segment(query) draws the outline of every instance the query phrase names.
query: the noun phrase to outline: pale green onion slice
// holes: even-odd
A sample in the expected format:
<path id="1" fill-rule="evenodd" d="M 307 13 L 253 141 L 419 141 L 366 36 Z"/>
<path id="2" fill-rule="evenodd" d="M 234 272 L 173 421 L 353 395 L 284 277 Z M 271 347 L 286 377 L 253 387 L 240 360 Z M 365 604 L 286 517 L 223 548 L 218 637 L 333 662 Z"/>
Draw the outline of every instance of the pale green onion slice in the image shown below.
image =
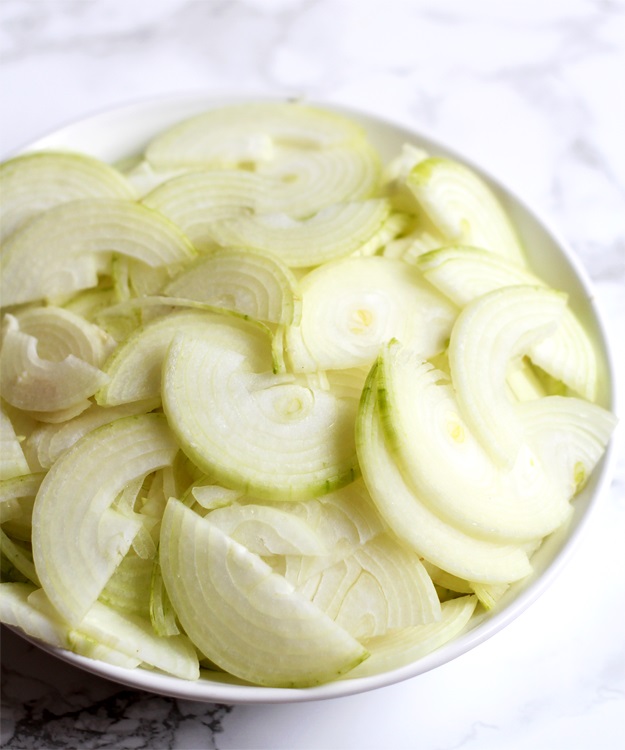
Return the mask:
<path id="1" fill-rule="evenodd" d="M 275 157 L 275 146 L 288 146 L 306 149 L 321 149 L 362 139 L 365 135 L 361 127 L 346 117 L 296 102 L 261 102 L 225 106 L 192 117 L 172 127 L 154 138 L 147 147 L 145 154 L 148 161 L 158 168 L 204 165 L 215 167 L 230 167 L 268 161 Z"/>
<path id="2" fill-rule="evenodd" d="M 25 456 L 21 443 L 16 434 L 12 421 L 5 411 L 4 404 L 0 403 L 0 480 L 6 480 L 30 473 L 30 468 Z"/>
<path id="3" fill-rule="evenodd" d="M 148 619 L 150 615 L 150 590 L 154 564 L 154 560 L 142 558 L 131 551 L 123 558 L 107 582 L 99 596 L 99 601 L 120 612 L 134 615 Z"/>
<path id="4" fill-rule="evenodd" d="M 300 324 L 286 329 L 287 360 L 295 371 L 339 369 L 370 365 L 377 356 L 381 345 L 394 337 L 414 347 L 426 358 L 445 350 L 458 311 L 455 305 L 451 304 L 423 278 L 419 270 L 400 261 L 381 257 L 366 258 L 351 258 L 325 264 L 306 275 L 300 282 L 302 298 L 302 316 Z"/>
<path id="5" fill-rule="evenodd" d="M 565 487 L 572 497 L 584 486 L 602 455 L 617 423 L 617 418 L 609 411 L 595 404 L 573 397 L 549 396 L 516 405 L 516 410 L 522 422 L 527 439 L 540 457 L 543 464 L 561 486 Z"/>
<path id="6" fill-rule="evenodd" d="M 520 544 L 506 544 L 482 539 L 459 529 L 434 513 L 407 484 L 388 446 L 376 407 L 377 393 L 377 374 L 375 365 L 363 394 L 357 426 L 357 441 L 359 458 L 364 480 L 381 515 L 396 535 L 423 557 L 444 570 L 466 580 L 490 582 L 508 582 L 521 579 L 531 572 L 528 556 Z M 449 467 L 445 464 L 442 471 L 450 473 Z"/>
<path id="7" fill-rule="evenodd" d="M 570 495 L 551 479 L 539 456 L 527 444 L 522 426 L 515 413 L 514 422 L 519 441 L 517 455 L 509 468 L 496 464 L 463 418 L 454 389 L 441 372 L 406 348 L 392 343 L 382 351 L 378 373 L 378 403 L 389 445 L 410 484 L 433 512 L 469 534 L 494 540 L 521 542 L 544 536 L 557 528 L 568 516 Z M 462 576 L 468 580 L 481 580 Z"/>
<path id="8" fill-rule="evenodd" d="M 453 327 L 448 352 L 451 377 L 463 415 L 472 432 L 480 441 L 485 450 L 502 466 L 511 467 L 515 462 L 522 440 L 513 406 L 505 387 L 508 368 L 511 361 L 526 354 L 531 346 L 555 331 L 566 306 L 566 295 L 540 287 L 522 285 L 495 290 L 476 299 L 463 308 Z"/>
<path id="9" fill-rule="evenodd" d="M 40 466 L 45 469 L 49 469 L 60 456 L 86 434 L 103 425 L 108 424 L 123 417 L 147 413 L 158 407 L 160 403 L 160 398 L 150 400 L 136 401 L 108 408 L 104 408 L 96 404 L 90 404 L 89 408 L 77 416 L 57 424 L 49 424 L 39 425 L 31 434 L 25 444 L 29 455 L 33 455 Z"/>
<path id="10" fill-rule="evenodd" d="M 252 172 L 231 169 L 232 170 L 190 171 L 164 183 L 146 195 L 142 200 L 143 204 L 167 217 L 176 224 L 201 252 L 211 251 L 215 246 L 215 240 L 210 230 L 216 221 L 238 217 L 247 213 L 262 212 L 263 198 L 273 186 L 271 181 Z"/>
<path id="11" fill-rule="evenodd" d="M 6 306 L 44 299 L 50 299 L 97 286 L 97 276 L 106 264 L 107 258 L 113 253 L 132 257 L 150 266 L 159 266 L 188 261 L 195 257 L 196 251 L 179 229 L 160 214 L 130 201 L 99 199 L 85 199 L 64 204 L 49 210 L 27 222 L 7 240 L 2 249 L 2 271 L 1 290 L 2 304 Z"/>
<path id="12" fill-rule="evenodd" d="M 0 382 L 4 398 L 10 404 L 20 409 L 34 411 L 52 412 L 70 408 L 85 401 L 107 382 L 108 376 L 96 367 L 71 353 L 59 361 L 45 359 L 40 356 L 38 350 L 38 339 L 21 331 L 17 320 L 14 316 L 6 314 L 4 339 L 0 353 Z"/>
<path id="13" fill-rule="evenodd" d="M 163 520 L 160 547 L 160 561 L 166 588 L 183 627 L 193 642 L 202 653 L 221 668 L 249 682 L 279 687 L 304 687 L 323 683 L 349 671 L 367 656 L 366 650 L 330 618 L 300 594 L 265 562 L 222 532 L 206 518 L 197 515 L 173 498 L 168 504 Z"/>
<path id="14" fill-rule="evenodd" d="M 146 664 L 183 679 L 194 680 L 199 678 L 199 664 L 195 649 L 188 639 L 183 634 L 169 638 L 156 635 L 149 620 L 132 614 L 119 612 L 97 600 L 70 632 L 70 644 L 74 645 L 74 636 L 77 635 L 80 643 L 86 637 L 107 648 L 125 655 L 130 658 L 136 658 Z M 30 595 L 28 601 L 45 613 L 51 611 L 51 604 L 44 590 L 37 590 Z"/>
<path id="15" fill-rule="evenodd" d="M 23 576 L 36 585 L 40 585 L 38 576 L 33 561 L 32 552 L 29 545 L 25 543 L 13 540 L 0 528 L 0 552 Z"/>
<path id="16" fill-rule="evenodd" d="M 247 353 L 251 348 L 256 350 L 258 366 L 271 367 L 270 352 L 264 358 L 263 353 L 268 345 L 268 339 L 263 329 L 232 316 L 223 316 L 209 312 L 197 311 L 180 311 L 154 320 L 139 329 L 117 348 L 104 367 L 109 380 L 96 394 L 96 400 L 99 405 L 110 406 L 142 400 L 159 398 L 161 394 L 161 373 L 166 354 L 173 339 L 181 331 L 191 334 L 196 331 L 201 334 L 205 329 L 210 329 L 213 337 L 240 342 Z"/>
<path id="17" fill-rule="evenodd" d="M 47 475 L 37 495 L 33 513 L 33 552 L 35 565 L 43 587 L 56 609 L 70 622 L 78 622 L 87 612 L 128 550 L 141 525 L 139 521 L 127 517 L 110 508 L 119 492 L 130 482 L 172 462 L 178 448 L 162 415 L 155 414 L 124 418 L 89 433 L 58 459 Z"/>
<path id="18" fill-rule="evenodd" d="M 211 235 L 219 245 L 248 247 L 269 254 L 274 254 L 290 267 L 311 267 L 330 260 L 348 256 L 372 244 L 374 250 L 380 244 L 377 238 L 389 216 L 390 206 L 384 199 L 368 199 L 370 200 L 331 204 L 309 218 L 300 220 L 291 218 L 286 213 L 245 215 L 235 218 L 216 221 L 211 228 Z"/>
<path id="19" fill-rule="evenodd" d="M 419 625 L 395 631 L 367 640 L 366 644 L 371 653 L 369 659 L 357 667 L 347 676 L 351 679 L 377 674 L 401 667 L 414 662 L 439 648 L 460 634 L 468 624 L 477 604 L 477 596 L 463 596 L 443 602 L 441 606 L 441 620 L 432 623 Z"/>
<path id="20" fill-rule="evenodd" d="M 347 143 L 322 149 L 307 149 L 283 147 L 277 148 L 271 161 L 258 163 L 256 174 L 272 181 L 259 200 L 257 211 L 268 213 L 284 212 L 291 216 L 300 218 L 313 214 L 329 204 L 361 200 L 373 197 L 378 187 L 380 170 L 379 155 L 366 139 L 355 139 Z"/>
<path id="21" fill-rule="evenodd" d="M 286 325 L 299 321 L 301 305 L 297 290 L 297 281 L 290 269 L 276 258 L 256 252 L 245 250 L 229 249 L 218 251 L 191 264 L 164 287 L 163 294 L 181 298 L 187 298 L 238 312 L 257 320 Z"/>
<path id="22" fill-rule="evenodd" d="M 203 332 L 183 333 L 173 341 L 164 365 L 162 391 L 163 406 L 169 422 L 186 454 L 202 469 L 228 487 L 241 489 L 262 499 L 293 500 L 315 497 L 351 482 L 357 474 L 353 429 L 357 402 L 337 398 L 327 391 L 312 388 L 290 375 L 274 375 L 254 362 L 256 342 L 250 337 L 248 353 L 236 348 L 236 342 L 227 340 L 213 332 L 212 327 Z"/>
<path id="23" fill-rule="evenodd" d="M 464 306 L 474 299 L 496 289 L 523 284 L 547 287 L 545 282 L 527 269 L 522 268 L 502 257 L 479 248 L 458 246 L 439 249 L 422 256 L 416 261 L 427 279 L 459 306 Z M 534 363 L 588 400 L 595 401 L 598 388 L 597 358 L 591 338 L 568 305 L 563 311 L 557 331 L 529 347 L 528 354 Z"/>
<path id="24" fill-rule="evenodd" d="M 474 170 L 451 159 L 432 157 L 418 163 L 407 177 L 406 184 L 413 193 L 419 205 L 446 239 L 448 244 L 453 243 L 477 246 L 502 255 L 520 265 L 526 265 L 525 253 L 515 229 L 506 213 L 503 203 L 490 186 Z"/>
<path id="25" fill-rule="evenodd" d="M 84 198 L 108 198 L 134 200 L 135 191 L 119 172 L 106 163 L 82 154 L 54 152 L 38 152 L 21 155 L 0 164 L 0 192 L 2 196 L 0 207 L 0 239 L 5 239 L 30 218 L 59 204 Z"/>

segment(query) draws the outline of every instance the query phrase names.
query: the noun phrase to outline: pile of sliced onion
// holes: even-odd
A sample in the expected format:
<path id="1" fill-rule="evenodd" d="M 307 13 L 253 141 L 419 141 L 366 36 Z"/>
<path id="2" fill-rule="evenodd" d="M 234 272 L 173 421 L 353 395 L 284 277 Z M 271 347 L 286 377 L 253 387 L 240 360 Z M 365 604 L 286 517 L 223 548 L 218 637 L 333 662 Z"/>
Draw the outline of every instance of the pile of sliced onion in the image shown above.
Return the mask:
<path id="1" fill-rule="evenodd" d="M 360 126 L 343 116 L 295 103 L 257 103 L 217 108 L 159 133 L 138 157 L 116 167 L 79 154 L 45 152 L 16 157 L 0 166 L 3 223 L 0 467 L 1 620 L 48 644 L 129 669 L 150 667 L 190 681 L 220 671 L 257 685 L 303 688 L 337 679 L 375 674 L 417 660 L 457 636 L 532 571 L 532 557 L 544 538 L 569 520 L 572 502 L 602 456 L 617 420 L 598 400 L 598 366 L 592 341 L 562 292 L 552 289 L 530 269 L 521 239 L 494 192 L 472 169 L 409 144 L 386 166 Z"/>

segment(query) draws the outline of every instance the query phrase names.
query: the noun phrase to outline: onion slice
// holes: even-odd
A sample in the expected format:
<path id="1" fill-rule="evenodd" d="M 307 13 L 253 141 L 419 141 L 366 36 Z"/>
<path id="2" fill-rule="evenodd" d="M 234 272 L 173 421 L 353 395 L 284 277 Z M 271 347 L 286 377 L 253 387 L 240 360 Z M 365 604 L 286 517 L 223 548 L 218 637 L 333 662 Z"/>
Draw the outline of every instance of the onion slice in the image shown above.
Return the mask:
<path id="1" fill-rule="evenodd" d="M 55 608 L 71 623 L 79 622 L 99 595 L 117 566 L 128 550 L 141 525 L 140 521 L 123 515 L 111 508 L 115 499 L 128 483 L 172 462 L 178 448 L 162 415 L 152 414 L 124 418 L 89 433 L 59 458 L 44 479 L 37 495 L 33 511 L 33 553 L 35 565 L 43 587 Z"/>
<path id="2" fill-rule="evenodd" d="M 202 653 L 220 667 L 241 678 L 257 684 L 280 687 L 304 687 L 319 684 L 344 674 L 367 657 L 367 651 L 329 617 L 295 590 L 283 577 L 273 572 L 269 565 L 225 534 L 207 518 L 203 518 L 172 498 L 166 508 L 161 531 L 160 564 L 167 591 L 185 631 Z"/>

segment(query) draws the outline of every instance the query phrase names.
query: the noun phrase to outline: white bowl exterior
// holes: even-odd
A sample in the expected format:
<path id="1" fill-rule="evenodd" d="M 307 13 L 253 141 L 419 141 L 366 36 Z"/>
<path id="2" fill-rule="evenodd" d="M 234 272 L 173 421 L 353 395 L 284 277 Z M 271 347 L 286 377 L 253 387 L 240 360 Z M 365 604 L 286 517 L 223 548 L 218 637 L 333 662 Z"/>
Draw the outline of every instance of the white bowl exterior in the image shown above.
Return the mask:
<path id="1" fill-rule="evenodd" d="M 462 635 L 418 661 L 388 672 L 361 678 L 345 678 L 319 686 L 302 689 L 260 687 L 243 683 L 230 676 L 211 673 L 193 682 L 141 668 L 130 670 L 97 661 L 26 638 L 46 651 L 84 670 L 131 687 L 190 700 L 233 704 L 300 702 L 333 698 L 364 692 L 415 677 L 454 659 L 488 639 L 517 617 L 546 590 L 565 564 L 611 476 L 616 456 L 616 447 L 613 439 L 586 487 L 574 500 L 574 513 L 569 524 L 546 539 L 532 559 L 534 571 L 529 577 L 511 586 L 496 610 L 473 621 Z M 396 156 L 404 143 L 411 142 L 424 148 L 433 155 L 448 156 L 463 162 L 481 174 L 501 198 L 523 240 L 532 268 L 550 284 L 567 292 L 573 309 L 587 327 L 595 342 L 600 369 L 600 403 L 618 414 L 616 380 L 605 327 L 586 272 L 563 240 L 534 209 L 476 164 L 431 136 L 406 125 L 388 122 L 379 116 L 321 102 L 310 103 L 340 112 L 360 122 L 385 160 Z M 140 153 L 153 135 L 176 122 L 206 110 L 234 102 L 249 101 L 249 98 L 220 98 L 198 95 L 180 95 L 136 103 L 90 117 L 62 128 L 25 147 L 23 151 L 58 149 L 82 152 L 112 162 Z"/>

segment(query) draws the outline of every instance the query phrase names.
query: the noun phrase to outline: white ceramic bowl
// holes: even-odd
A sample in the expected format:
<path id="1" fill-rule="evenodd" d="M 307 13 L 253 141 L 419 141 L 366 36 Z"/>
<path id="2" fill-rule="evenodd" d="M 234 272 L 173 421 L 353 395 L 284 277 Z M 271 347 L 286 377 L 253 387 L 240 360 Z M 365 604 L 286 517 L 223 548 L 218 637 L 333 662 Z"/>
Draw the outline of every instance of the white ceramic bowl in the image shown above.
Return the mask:
<path id="1" fill-rule="evenodd" d="M 299 702 L 351 695 L 385 686 L 415 677 L 454 659 L 488 639 L 511 622 L 545 591 L 565 564 L 612 472 L 616 451 L 611 444 L 586 487 L 574 501 L 574 514 L 570 524 L 547 539 L 533 558 L 534 574 L 512 586 L 496 610 L 476 621 L 458 638 L 412 664 L 374 676 L 341 680 L 306 689 L 267 688 L 242 683 L 235 678 L 217 673 L 204 673 L 199 681 L 190 682 L 144 669 L 127 670 L 31 641 L 48 652 L 84 670 L 131 687 L 186 699 L 224 703 L 262 703 Z M 571 305 L 589 330 L 596 344 L 599 363 L 601 404 L 616 410 L 615 380 L 605 331 L 587 275 L 563 240 L 516 194 L 495 180 L 477 165 L 430 136 L 372 115 L 319 102 L 312 102 L 348 115 L 362 124 L 384 158 L 390 158 L 398 154 L 403 143 L 410 142 L 422 146 L 433 155 L 446 155 L 464 162 L 480 173 L 492 186 L 505 204 L 524 241 L 533 269 L 553 286 L 568 292 Z M 29 145 L 24 151 L 59 148 L 81 151 L 108 161 L 113 161 L 139 152 L 153 135 L 171 124 L 207 109 L 241 100 L 183 95 L 142 102 L 102 113 L 69 125 Z"/>

